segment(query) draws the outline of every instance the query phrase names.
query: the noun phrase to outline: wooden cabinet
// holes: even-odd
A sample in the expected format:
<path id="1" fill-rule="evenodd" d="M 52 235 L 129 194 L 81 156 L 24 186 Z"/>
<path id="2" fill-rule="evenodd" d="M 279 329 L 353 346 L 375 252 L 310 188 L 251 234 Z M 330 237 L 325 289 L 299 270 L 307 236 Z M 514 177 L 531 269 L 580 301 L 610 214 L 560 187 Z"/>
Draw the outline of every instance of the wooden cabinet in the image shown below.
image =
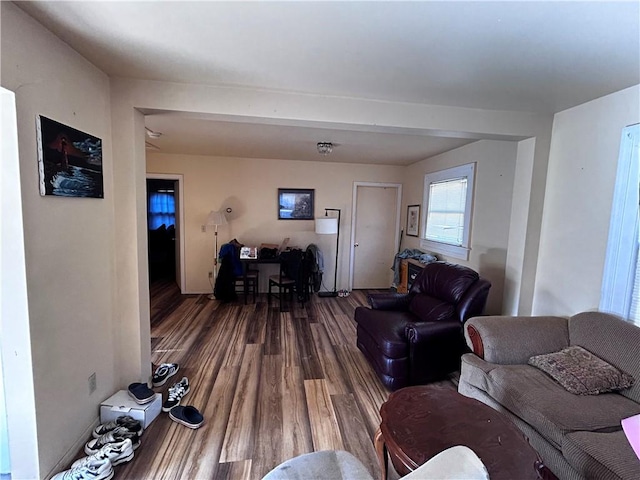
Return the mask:
<path id="1" fill-rule="evenodd" d="M 400 263 L 400 282 L 397 288 L 397 293 L 407 293 L 412 285 L 413 281 L 421 270 L 424 268 L 424 264 L 420 263 L 418 260 L 410 259 L 403 259 Z"/>

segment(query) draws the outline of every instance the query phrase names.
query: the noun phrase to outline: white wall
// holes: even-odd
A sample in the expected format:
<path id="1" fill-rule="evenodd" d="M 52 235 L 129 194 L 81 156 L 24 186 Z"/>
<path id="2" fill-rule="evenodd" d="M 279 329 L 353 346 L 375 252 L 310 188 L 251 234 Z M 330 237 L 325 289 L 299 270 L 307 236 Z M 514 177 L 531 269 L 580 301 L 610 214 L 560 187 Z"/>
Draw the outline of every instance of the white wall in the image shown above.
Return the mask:
<path id="1" fill-rule="evenodd" d="M 0 246 L 0 355 L 2 359 L 0 363 L 2 381 L 0 385 L 0 415 L 4 415 L 0 422 L 0 435 L 2 456 L 0 473 L 13 473 L 13 478 L 35 478 L 39 476 L 33 369 L 29 323 L 25 261 L 17 124 L 14 94 L 0 87 L 0 136 L 3 140 L 0 144 Z"/>
<path id="2" fill-rule="evenodd" d="M 585 310 L 597 309 L 599 304 L 614 187 L 622 128 L 628 125 L 640 122 L 640 86 L 635 86 L 556 114 L 554 120 L 549 165 L 534 302 L 534 313 L 569 315 Z"/>
<path id="3" fill-rule="evenodd" d="M 286 237 L 291 237 L 290 245 L 304 248 L 310 243 L 316 243 L 325 253 L 325 272 L 333 272 L 335 259 L 329 252 L 335 252 L 335 236 L 315 235 L 313 221 L 286 221 L 277 219 L 277 188 L 310 188 L 315 190 L 315 216 L 323 215 L 323 208 L 338 208 L 342 210 L 340 255 L 338 278 L 339 288 L 346 288 L 348 283 L 349 250 L 353 181 L 383 182 L 401 182 L 404 167 L 261 159 L 248 159 L 148 153 L 146 170 L 150 173 L 179 173 L 184 175 L 186 293 L 211 292 L 207 274 L 212 268 L 214 241 L 212 229 L 203 234 L 201 229 L 210 210 L 232 208 L 232 213 L 227 215 L 229 225 L 219 227 L 219 246 L 234 238 L 247 245 L 256 246 L 262 243 L 279 243 Z M 266 275 L 261 275 L 262 291 L 266 284 Z M 269 266 L 260 266 L 266 271 Z M 327 284 L 332 288 L 331 279 Z"/>
<path id="4" fill-rule="evenodd" d="M 15 92 L 17 109 L 28 297 L 38 440 L 40 476 L 46 476 L 66 454 L 76 454 L 79 439 L 88 438 L 88 429 L 97 418 L 99 401 L 110 395 L 115 388 L 114 375 L 113 305 L 114 299 L 114 225 L 109 82 L 104 74 L 11 3 L 1 2 L 2 86 Z M 103 139 L 104 199 L 41 197 L 39 193 L 35 123 L 38 113 Z M 89 395 L 88 378 L 94 371 L 97 375 L 98 390 Z"/>
<path id="5" fill-rule="evenodd" d="M 517 148 L 517 144 L 513 142 L 482 140 L 428 159 L 407 167 L 404 178 L 403 226 L 406 226 L 406 205 L 423 204 L 424 175 L 456 166 L 476 162 L 474 201 L 469 261 L 463 261 L 438 254 L 439 258 L 453 262 L 468 265 L 493 283 L 487 303 L 486 313 L 497 314 L 502 312 L 502 306 L 511 211 Z M 419 237 L 404 237 L 403 248 L 419 248 Z"/>

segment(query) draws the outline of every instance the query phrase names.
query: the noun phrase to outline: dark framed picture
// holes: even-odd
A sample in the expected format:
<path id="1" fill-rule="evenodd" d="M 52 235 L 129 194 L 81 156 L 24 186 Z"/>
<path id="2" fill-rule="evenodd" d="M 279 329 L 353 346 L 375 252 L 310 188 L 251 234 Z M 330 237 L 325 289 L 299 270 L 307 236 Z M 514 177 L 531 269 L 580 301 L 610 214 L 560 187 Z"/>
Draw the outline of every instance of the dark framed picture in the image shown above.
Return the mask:
<path id="1" fill-rule="evenodd" d="M 420 210 L 420 205 L 408 205 L 407 220 L 406 235 L 411 236 L 419 236 Z"/>
<path id="2" fill-rule="evenodd" d="M 278 220 L 312 220 L 314 217 L 314 189 L 309 189 L 278 188 Z"/>
<path id="3" fill-rule="evenodd" d="M 102 139 L 50 119 L 39 114 L 37 120 L 38 164 L 39 168 L 40 192 L 42 196 L 48 195 L 70 197 L 83 197 L 104 198 L 103 182 Z"/>

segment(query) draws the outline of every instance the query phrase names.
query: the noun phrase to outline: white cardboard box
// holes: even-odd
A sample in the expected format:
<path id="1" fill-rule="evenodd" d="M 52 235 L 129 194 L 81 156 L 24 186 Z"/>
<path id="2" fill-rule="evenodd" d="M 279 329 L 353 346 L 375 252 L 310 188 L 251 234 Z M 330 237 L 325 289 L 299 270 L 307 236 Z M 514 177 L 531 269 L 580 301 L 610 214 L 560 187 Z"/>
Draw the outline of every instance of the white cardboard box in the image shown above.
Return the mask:
<path id="1" fill-rule="evenodd" d="M 155 418 L 160 414 L 162 406 L 162 395 L 158 393 L 155 394 L 155 398 L 150 402 L 142 405 L 137 404 L 126 390 L 121 390 L 102 402 L 100 409 L 100 419 L 101 423 L 113 420 L 120 416 L 129 415 L 135 419 L 140 421 L 145 430 Z"/>

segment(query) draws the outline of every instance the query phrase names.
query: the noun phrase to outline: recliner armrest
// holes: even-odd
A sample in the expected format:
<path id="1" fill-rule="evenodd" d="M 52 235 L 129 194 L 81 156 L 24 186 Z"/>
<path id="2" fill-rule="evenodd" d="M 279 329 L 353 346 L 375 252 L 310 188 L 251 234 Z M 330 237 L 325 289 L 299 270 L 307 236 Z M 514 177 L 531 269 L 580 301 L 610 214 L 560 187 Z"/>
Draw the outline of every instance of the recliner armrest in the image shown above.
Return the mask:
<path id="1" fill-rule="evenodd" d="M 471 318 L 464 324 L 464 334 L 468 346 L 476 355 L 488 362 L 499 364 L 526 364 L 531 356 L 555 352 L 569 346 L 568 321 L 567 317 L 545 316 L 485 316 Z"/>
<path id="2" fill-rule="evenodd" d="M 404 311 L 408 310 L 409 304 L 412 297 L 412 294 L 388 293 L 382 293 L 380 294 L 370 294 L 368 297 L 368 301 L 371 307 L 376 310 L 391 310 Z"/>
<path id="3" fill-rule="evenodd" d="M 461 323 L 455 319 L 450 320 L 421 322 L 412 322 L 407 324 L 405 328 L 405 333 L 411 344 L 419 344 L 435 340 L 440 342 L 450 334 L 458 337 L 461 333 Z M 462 343 L 462 339 L 460 336 L 460 343 Z"/>

